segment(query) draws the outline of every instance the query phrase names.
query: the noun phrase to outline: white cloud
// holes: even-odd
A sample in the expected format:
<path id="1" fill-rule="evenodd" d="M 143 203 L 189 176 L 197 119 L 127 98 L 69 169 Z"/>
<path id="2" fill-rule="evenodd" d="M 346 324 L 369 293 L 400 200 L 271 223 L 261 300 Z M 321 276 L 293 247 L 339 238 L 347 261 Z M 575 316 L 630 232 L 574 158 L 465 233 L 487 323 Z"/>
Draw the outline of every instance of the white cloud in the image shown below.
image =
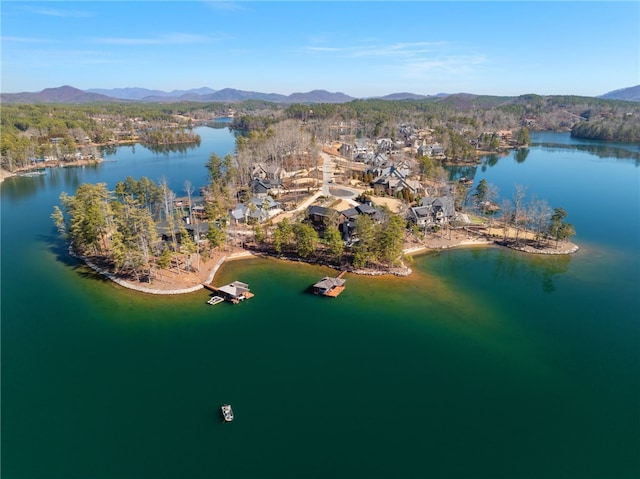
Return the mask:
<path id="1" fill-rule="evenodd" d="M 193 44 L 198 44 L 209 43 L 222 40 L 227 38 L 221 35 L 216 37 L 211 36 L 183 33 L 176 33 L 145 38 L 121 37 L 108 37 L 95 39 L 95 43 L 114 45 L 170 45 Z"/>
<path id="2" fill-rule="evenodd" d="M 439 71 L 461 74 L 469 71 L 478 65 L 484 64 L 487 60 L 482 56 L 478 55 L 464 56 L 459 56 L 427 58 L 417 61 L 404 63 L 402 67 L 407 77 L 420 77 L 428 73 Z"/>
<path id="3" fill-rule="evenodd" d="M 341 53 L 344 58 L 379 58 L 384 57 L 400 59 L 401 58 L 412 58 L 431 53 L 437 48 L 442 48 L 445 42 L 408 42 L 406 43 L 395 43 L 386 45 L 372 44 L 361 46 L 335 47 L 323 47 L 313 46 L 305 47 L 304 51 L 322 53 L 322 52 L 337 53 Z"/>
<path id="4" fill-rule="evenodd" d="M 218 11 L 244 11 L 248 10 L 247 6 L 242 2 L 222 0 L 211 0 L 203 2 L 203 3 L 212 9 Z"/>
<path id="5" fill-rule="evenodd" d="M 86 18 L 95 16 L 95 14 L 91 12 L 86 11 L 70 10 L 64 10 L 42 7 L 28 6 L 24 8 L 32 13 L 40 15 L 49 16 L 69 18 Z"/>
<path id="6" fill-rule="evenodd" d="M 3 36 L 2 35 L 1 40 L 2 43 L 8 42 L 17 43 L 25 43 L 36 44 L 49 43 L 53 43 L 53 40 L 44 38 L 30 37 Z"/>

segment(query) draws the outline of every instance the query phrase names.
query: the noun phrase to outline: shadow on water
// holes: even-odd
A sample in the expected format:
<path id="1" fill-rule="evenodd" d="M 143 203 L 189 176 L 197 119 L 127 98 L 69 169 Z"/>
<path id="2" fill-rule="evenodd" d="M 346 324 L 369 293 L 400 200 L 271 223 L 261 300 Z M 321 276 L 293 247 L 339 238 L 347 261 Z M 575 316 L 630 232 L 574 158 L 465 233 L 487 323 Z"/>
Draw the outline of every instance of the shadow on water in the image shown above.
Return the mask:
<path id="1" fill-rule="evenodd" d="M 514 158 L 517 163 L 524 163 L 529 155 L 530 151 L 528 148 L 519 148 L 515 153 L 515 154 Z"/>
<path id="2" fill-rule="evenodd" d="M 46 245 L 47 249 L 55 256 L 56 261 L 70 268 L 80 276 L 85 279 L 90 279 L 101 283 L 105 283 L 109 281 L 106 277 L 98 273 L 88 266 L 80 259 L 76 258 L 69 253 L 69 244 L 59 236 L 57 230 L 53 229 L 50 234 L 46 235 L 41 234 L 36 237 L 38 241 Z"/>
<path id="3" fill-rule="evenodd" d="M 46 186 L 46 175 L 42 176 L 28 177 L 11 177 L 2 182 L 2 186 L 3 194 L 7 195 L 7 200 L 17 200 L 24 199 L 35 196 L 38 192 Z"/>
<path id="4" fill-rule="evenodd" d="M 156 154 L 165 154 L 165 155 L 173 153 L 185 153 L 191 150 L 196 149 L 200 147 L 200 142 L 194 142 L 196 143 L 173 144 L 167 144 L 159 145 L 142 143 L 142 147 L 143 146 L 152 152 Z"/>
<path id="5" fill-rule="evenodd" d="M 640 152 L 632 150 L 630 145 L 626 145 L 596 144 L 592 143 L 586 144 L 571 144 L 551 143 L 541 142 L 531 146 L 538 146 L 548 152 L 552 152 L 560 150 L 575 150 L 589 153 L 600 158 L 613 158 L 623 160 L 634 160 L 635 166 L 640 166 Z"/>

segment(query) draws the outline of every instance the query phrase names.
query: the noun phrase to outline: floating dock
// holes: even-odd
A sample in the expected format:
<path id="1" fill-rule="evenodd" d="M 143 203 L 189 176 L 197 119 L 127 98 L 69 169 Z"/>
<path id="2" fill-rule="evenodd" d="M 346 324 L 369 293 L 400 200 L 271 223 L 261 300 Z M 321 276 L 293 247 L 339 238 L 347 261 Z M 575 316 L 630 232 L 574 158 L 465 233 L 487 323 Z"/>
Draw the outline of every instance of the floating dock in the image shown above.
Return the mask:
<path id="1" fill-rule="evenodd" d="M 314 294 L 317 294 L 330 297 L 336 297 L 340 294 L 345 290 L 345 286 L 346 280 L 342 279 L 342 276 L 347 272 L 343 270 L 336 278 L 330 277 L 325 277 L 313 285 Z"/>

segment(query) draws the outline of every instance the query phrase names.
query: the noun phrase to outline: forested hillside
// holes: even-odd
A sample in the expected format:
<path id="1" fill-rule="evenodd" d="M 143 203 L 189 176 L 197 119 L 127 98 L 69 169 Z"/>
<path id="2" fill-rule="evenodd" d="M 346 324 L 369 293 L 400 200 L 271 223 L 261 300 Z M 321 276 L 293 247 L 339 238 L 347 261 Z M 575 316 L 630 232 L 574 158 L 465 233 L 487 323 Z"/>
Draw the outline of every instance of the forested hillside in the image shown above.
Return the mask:
<path id="1" fill-rule="evenodd" d="M 190 102 L 166 104 L 148 103 L 108 103 L 75 105 L 57 104 L 4 104 L 1 113 L 1 128 L 0 167 L 9 171 L 27 167 L 40 157 L 72 155 L 103 144 L 141 141 L 151 144 L 181 143 L 198 141 L 188 130 L 193 126 L 233 112 L 232 128 L 241 132 L 262 131 L 287 118 L 314 125 L 313 132 L 317 141 L 331 141 L 336 125 L 349 130 L 353 137 L 382 137 L 398 139 L 400 125 L 433 130 L 435 140 L 446 144 L 457 143 L 464 147 L 459 154 L 463 157 L 472 155 L 481 136 L 501 130 L 517 130 L 524 127 L 530 130 L 570 131 L 577 137 L 617 141 L 640 142 L 640 103 L 586 97 L 525 95 L 518 97 L 500 97 L 461 94 L 442 97 L 401 100 L 367 99 L 344 103 L 296 104 L 291 105 L 252 100 L 234 104 Z"/>

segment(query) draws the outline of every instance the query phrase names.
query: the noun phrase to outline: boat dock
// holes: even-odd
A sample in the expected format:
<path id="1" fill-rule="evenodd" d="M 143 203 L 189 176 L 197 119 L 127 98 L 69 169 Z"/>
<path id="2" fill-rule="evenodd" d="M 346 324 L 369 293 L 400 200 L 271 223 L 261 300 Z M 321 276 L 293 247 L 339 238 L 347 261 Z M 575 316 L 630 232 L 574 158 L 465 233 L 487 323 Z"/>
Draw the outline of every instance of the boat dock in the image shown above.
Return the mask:
<path id="1" fill-rule="evenodd" d="M 237 304 L 242 301 L 252 298 L 254 294 L 250 292 L 248 285 L 239 281 L 234 281 L 234 282 L 220 287 L 216 287 L 207 283 L 203 283 L 203 287 L 218 294 L 208 301 L 208 304 L 217 304 L 217 303 L 225 300 L 234 304 Z M 214 298 L 222 298 L 219 300 L 215 300 L 217 302 L 209 302 L 214 300 Z"/>
<path id="2" fill-rule="evenodd" d="M 342 271 L 337 277 L 325 277 L 313 285 L 314 294 L 319 294 L 325 296 L 332 297 L 336 297 L 340 294 L 345 290 L 345 286 L 346 280 L 342 279 L 346 271 Z"/>

